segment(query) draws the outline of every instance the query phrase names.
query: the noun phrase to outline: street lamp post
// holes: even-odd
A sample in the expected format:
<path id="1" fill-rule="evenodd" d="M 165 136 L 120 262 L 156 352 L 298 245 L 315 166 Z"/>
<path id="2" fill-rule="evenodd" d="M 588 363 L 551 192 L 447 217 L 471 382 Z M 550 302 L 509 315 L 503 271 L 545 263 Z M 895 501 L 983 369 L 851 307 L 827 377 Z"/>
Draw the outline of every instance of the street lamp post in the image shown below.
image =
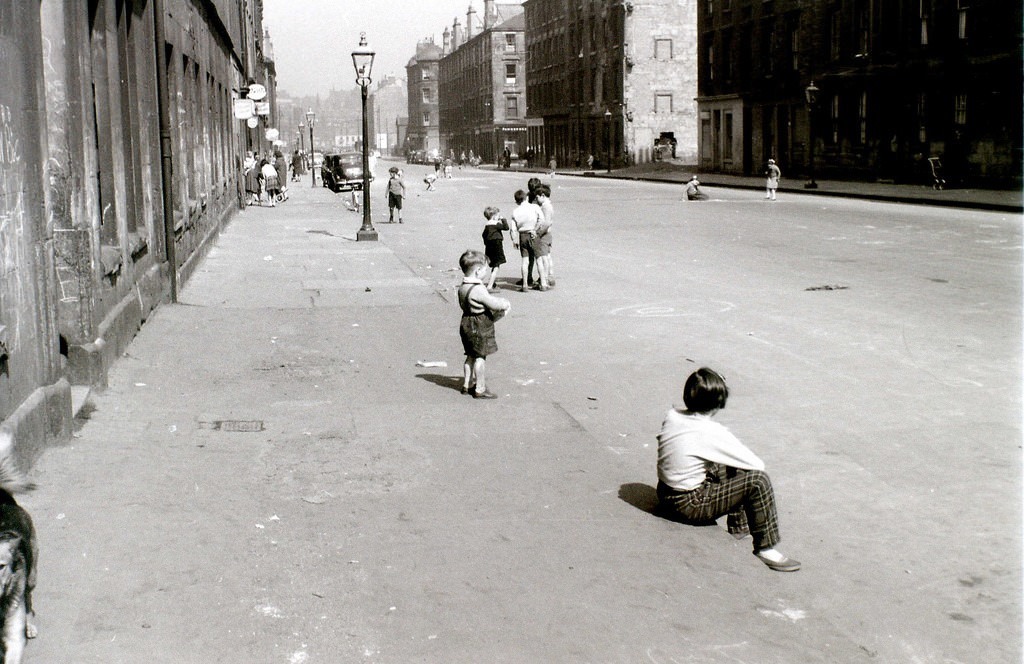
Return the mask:
<path id="1" fill-rule="evenodd" d="M 311 186 L 315 188 L 316 184 L 316 179 L 314 159 L 314 155 L 315 151 L 314 146 L 313 132 L 315 121 L 315 114 L 310 107 L 306 114 L 307 124 L 309 128 L 310 144 L 310 160 L 311 182 Z"/>
<path id="2" fill-rule="evenodd" d="M 298 131 L 300 143 L 300 151 L 305 155 L 304 136 L 305 123 L 300 121 L 298 125 Z"/>
<path id="3" fill-rule="evenodd" d="M 378 232 L 372 227 L 371 215 L 369 157 L 369 139 L 367 105 L 368 88 L 372 81 L 371 73 L 375 52 L 368 46 L 365 33 L 360 33 L 360 43 L 351 54 L 356 74 L 356 81 L 361 89 L 362 113 L 362 158 L 363 180 L 362 186 L 363 196 L 363 212 L 362 225 L 358 231 L 356 237 L 357 241 L 378 241 Z"/>
<path id="4" fill-rule="evenodd" d="M 808 189 L 815 189 L 819 187 L 815 179 L 815 155 L 814 114 L 818 99 L 819 88 L 817 88 L 812 80 L 805 90 L 805 94 L 808 111 L 808 131 L 809 153 L 809 181 L 805 183 L 804 187 Z"/>
<path id="5" fill-rule="evenodd" d="M 610 109 L 606 109 L 604 116 L 606 121 L 607 133 L 607 172 L 611 174 L 612 167 L 611 163 L 612 157 L 612 125 L 611 121 L 612 115 Z"/>

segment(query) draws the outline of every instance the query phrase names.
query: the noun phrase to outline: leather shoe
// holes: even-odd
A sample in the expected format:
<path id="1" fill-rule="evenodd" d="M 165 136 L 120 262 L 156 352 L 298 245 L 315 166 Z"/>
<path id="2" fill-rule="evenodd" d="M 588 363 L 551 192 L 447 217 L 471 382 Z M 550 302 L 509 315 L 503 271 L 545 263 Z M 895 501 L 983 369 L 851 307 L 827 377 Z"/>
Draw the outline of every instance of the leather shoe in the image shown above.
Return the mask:
<path id="1" fill-rule="evenodd" d="M 782 572 L 795 572 L 801 568 L 801 563 L 797 560 L 785 557 L 780 561 L 776 561 L 762 556 L 758 553 L 753 554 L 772 570 Z"/>
<path id="2" fill-rule="evenodd" d="M 478 399 L 498 399 L 497 395 L 485 390 L 484 392 L 473 392 L 473 398 Z"/>
<path id="3" fill-rule="evenodd" d="M 461 394 L 465 395 L 475 391 L 475 384 L 467 387 L 465 385 L 461 387 Z"/>

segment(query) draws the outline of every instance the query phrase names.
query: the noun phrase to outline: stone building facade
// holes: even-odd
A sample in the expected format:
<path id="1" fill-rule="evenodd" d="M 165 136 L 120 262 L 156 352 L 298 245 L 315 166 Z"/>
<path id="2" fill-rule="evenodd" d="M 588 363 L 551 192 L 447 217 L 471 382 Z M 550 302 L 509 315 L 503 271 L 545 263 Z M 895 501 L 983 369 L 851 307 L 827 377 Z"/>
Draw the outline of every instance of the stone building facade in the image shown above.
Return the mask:
<path id="1" fill-rule="evenodd" d="M 1021 174 L 1021 4 L 1015 1 L 969 2 L 962 0 L 923 0 L 911 3 L 882 0 L 774 0 L 770 3 L 750 0 L 701 1 L 698 19 L 700 68 L 700 169 L 759 175 L 767 158 L 775 158 L 788 173 L 907 182 L 930 182 L 929 156 L 941 159 L 950 183 L 1014 184 Z"/>
<path id="2" fill-rule="evenodd" d="M 158 303 L 176 299 L 178 279 L 185 279 L 240 201 L 239 161 L 249 139 L 244 125 L 232 116 L 236 91 L 261 74 L 240 65 L 259 60 L 262 6 L 259 0 L 167 0 L 128 4 L 114 0 L 46 0 L 0 4 L 0 377 L 0 446 L 12 447 L 27 462 L 46 445 L 70 432 L 74 396 L 105 384 L 107 371 Z"/>
<path id="3" fill-rule="evenodd" d="M 404 135 L 400 130 L 405 124 L 404 120 L 408 111 L 408 86 L 405 80 L 392 76 L 385 76 L 368 95 L 368 108 L 370 131 L 372 146 L 384 154 L 401 155 Z"/>
<path id="4" fill-rule="evenodd" d="M 443 55 L 439 67 L 441 141 L 443 154 L 472 154 L 487 162 L 496 162 L 506 149 L 513 155 L 524 157 L 527 149 L 526 116 L 525 24 L 522 7 L 518 4 L 500 4 L 490 0 L 485 0 L 482 19 L 478 21 L 476 13 L 470 5 L 464 30 L 456 18 L 451 30 L 445 29 Z"/>
<path id="5" fill-rule="evenodd" d="M 436 155 L 440 153 L 439 88 L 438 84 L 439 62 L 443 54 L 441 48 L 431 40 L 421 42 L 417 45 L 416 54 L 408 63 L 406 67 L 407 78 L 408 124 L 406 143 L 406 152 L 422 151 Z"/>
<path id="6" fill-rule="evenodd" d="M 684 159 L 696 159 L 697 124 L 695 99 L 697 89 L 696 28 L 697 0 L 528 0 L 524 3 L 528 59 L 527 84 L 529 144 L 547 160 L 552 157 L 560 164 L 582 165 L 591 154 L 597 167 L 643 162 L 663 156 Z"/>

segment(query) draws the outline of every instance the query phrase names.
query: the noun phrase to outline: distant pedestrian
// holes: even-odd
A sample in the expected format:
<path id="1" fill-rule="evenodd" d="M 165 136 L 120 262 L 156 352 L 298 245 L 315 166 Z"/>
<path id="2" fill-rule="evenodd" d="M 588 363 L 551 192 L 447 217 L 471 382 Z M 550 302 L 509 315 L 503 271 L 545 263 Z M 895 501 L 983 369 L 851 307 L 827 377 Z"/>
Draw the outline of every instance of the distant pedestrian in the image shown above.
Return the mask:
<path id="1" fill-rule="evenodd" d="M 493 291 L 499 267 L 506 262 L 503 243 L 504 239 L 503 231 L 509 230 L 509 224 L 505 218 L 496 216 L 501 212 L 497 207 L 489 206 L 484 209 L 483 213 L 487 222 L 483 230 L 482 237 L 485 248 L 485 252 L 490 270 L 490 276 L 487 283 L 488 291 Z"/>
<path id="2" fill-rule="evenodd" d="M 588 154 L 586 160 L 587 169 L 589 170 L 593 169 L 594 160 L 594 156 L 592 154 Z"/>
<path id="3" fill-rule="evenodd" d="M 452 179 L 453 175 L 453 164 L 452 159 L 449 157 L 444 160 L 443 169 L 445 179 Z"/>
<path id="4" fill-rule="evenodd" d="M 553 155 L 549 162 L 549 177 L 554 177 L 557 167 L 557 163 L 556 159 Z"/>
<path id="5" fill-rule="evenodd" d="M 428 172 L 424 179 L 424 183 L 426 184 L 426 191 L 430 191 L 434 190 L 433 186 L 437 179 L 436 175 Z"/>
<path id="6" fill-rule="evenodd" d="M 708 196 L 700 190 L 700 183 L 695 173 L 686 184 L 686 194 L 687 200 L 696 201 L 708 200 Z"/>
<path id="7" fill-rule="evenodd" d="M 277 201 L 285 201 L 288 197 L 288 166 L 283 154 L 279 149 L 275 153 L 274 165 L 277 172 L 279 189 L 277 197 Z"/>
<path id="8" fill-rule="evenodd" d="M 658 495 L 660 509 L 686 523 L 701 524 L 727 515 L 727 529 L 737 540 L 751 534 L 754 554 L 772 570 L 789 572 L 800 570 L 800 563 L 783 555 L 775 547 L 780 540 L 773 488 L 763 461 L 726 428 L 710 418 L 727 404 L 728 389 L 722 375 L 704 366 L 689 376 L 683 390 L 685 409 L 674 408 L 668 411 L 658 437 Z"/>
<path id="9" fill-rule="evenodd" d="M 271 207 L 276 206 L 276 199 L 280 189 L 280 185 L 278 181 L 278 176 L 276 168 L 266 159 L 261 161 L 260 171 L 263 181 L 263 187 L 265 191 Z"/>
<path id="10" fill-rule="evenodd" d="M 481 251 L 467 250 L 460 258 L 459 264 L 464 274 L 464 279 L 458 290 L 458 299 L 462 314 L 460 325 L 460 337 L 465 352 L 463 394 L 469 394 L 478 399 L 497 399 L 496 395 L 486 389 L 485 359 L 498 350 L 493 324 L 510 310 L 510 301 L 490 295 L 483 282 L 488 276 L 487 258 Z"/>
<path id="11" fill-rule="evenodd" d="M 303 172 L 303 163 L 304 159 L 299 150 L 296 149 L 293 153 L 291 160 L 292 174 L 291 181 L 299 181 L 299 177 Z"/>
<path id="12" fill-rule="evenodd" d="M 247 198 L 247 205 L 260 205 L 261 186 L 260 182 L 261 178 L 260 170 L 252 152 L 248 151 L 243 163 L 246 198 Z"/>
<path id="13" fill-rule="evenodd" d="M 768 163 L 766 173 L 766 199 L 776 201 L 776 191 L 778 187 L 781 176 L 781 171 L 774 159 L 768 159 Z"/>
<path id="14" fill-rule="evenodd" d="M 400 169 L 392 166 L 389 170 L 389 180 L 387 188 L 387 195 L 389 210 L 389 223 L 394 223 L 395 210 L 397 209 L 398 223 L 403 223 L 402 216 L 403 201 L 405 194 L 405 187 Z"/>

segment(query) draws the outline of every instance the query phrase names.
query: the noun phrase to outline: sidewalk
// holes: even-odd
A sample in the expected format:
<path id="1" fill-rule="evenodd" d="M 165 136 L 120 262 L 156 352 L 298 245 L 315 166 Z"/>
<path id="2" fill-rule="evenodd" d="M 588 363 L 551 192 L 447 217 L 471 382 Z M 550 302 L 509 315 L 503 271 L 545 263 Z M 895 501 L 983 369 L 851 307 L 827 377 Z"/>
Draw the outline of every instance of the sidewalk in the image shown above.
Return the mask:
<path id="1" fill-rule="evenodd" d="M 1021 191 L 961 188 L 937 191 L 926 185 L 898 184 L 817 179 L 817 189 L 804 188 L 805 178 L 788 178 L 784 176 L 778 189 L 780 193 L 810 194 L 891 202 L 996 211 L 1019 214 L 1024 212 L 1024 196 Z M 694 172 L 693 168 L 660 162 L 614 170 L 556 169 L 559 175 L 608 178 L 677 184 L 685 183 Z M 720 187 L 764 191 L 764 178 L 714 173 L 697 173 L 701 184 L 706 187 Z M 518 168 L 525 172 L 548 173 L 548 169 L 534 168 Z M 484 168 L 496 168 L 489 165 Z"/>

